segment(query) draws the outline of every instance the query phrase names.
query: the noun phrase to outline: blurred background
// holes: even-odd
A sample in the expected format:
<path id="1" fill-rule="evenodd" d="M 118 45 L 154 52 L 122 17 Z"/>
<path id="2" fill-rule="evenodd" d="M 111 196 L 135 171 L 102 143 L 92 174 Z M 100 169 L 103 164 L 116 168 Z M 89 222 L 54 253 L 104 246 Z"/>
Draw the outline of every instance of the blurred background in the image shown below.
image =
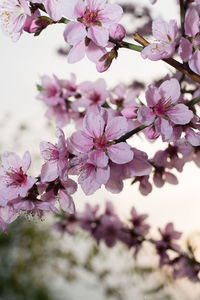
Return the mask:
<path id="1" fill-rule="evenodd" d="M 167 269 L 157 270 L 158 261 L 152 249 L 145 247 L 139 257 L 138 262 L 134 261 L 132 254 L 121 245 L 108 250 L 104 245 L 97 246 L 85 233 L 81 232 L 74 237 L 62 235 L 53 228 L 54 218 L 46 217 L 42 222 L 25 216 L 18 221 L 10 225 L 8 237 L 0 232 L 0 299 L 6 300 L 19 299 L 56 299 L 60 300 L 71 299 L 132 299 L 136 300 L 167 299 L 187 299 L 196 300 L 200 299 L 200 286 L 184 279 L 173 281 L 170 273 Z M 0 49 L 1 65 L 0 71 L 1 85 L 1 98 L 0 127 L 1 131 L 0 154 L 4 151 L 13 151 L 21 155 L 28 149 L 32 155 L 32 175 L 37 177 L 42 161 L 39 150 L 39 143 L 43 140 L 55 142 L 55 124 L 44 117 L 46 107 L 36 99 L 37 94 L 36 83 L 40 83 L 40 77 L 44 74 L 51 76 L 55 74 L 60 78 L 68 79 L 71 73 L 75 73 L 79 82 L 87 80 L 105 79 L 109 88 L 113 88 L 118 83 L 130 84 L 135 79 L 149 84 L 163 76 L 170 74 L 174 71 L 162 62 L 152 62 L 143 60 L 137 52 L 124 49 L 120 50 L 119 57 L 112 65 L 110 69 L 102 74 L 97 73 L 95 65 L 86 59 L 74 65 L 69 65 L 65 56 L 58 55 L 58 49 L 64 47 L 63 33 L 64 25 L 60 24 L 55 26 L 50 26 L 38 37 L 33 37 L 25 33 L 17 43 L 13 43 L 0 32 L 1 45 Z M 200 209 L 199 188 L 199 170 L 192 162 L 184 166 L 184 172 L 178 174 L 179 186 L 174 186 L 166 184 L 162 189 L 154 188 L 152 193 L 146 197 L 139 194 L 137 186 L 130 186 L 130 181 L 126 182 L 123 192 L 118 195 L 114 195 L 102 189 L 87 198 L 80 189 L 73 197 L 78 211 L 83 209 L 85 203 L 104 205 L 106 200 L 112 201 L 120 217 L 126 220 L 133 205 L 141 213 L 149 213 L 148 221 L 152 228 L 152 233 L 156 235 L 158 227 L 164 227 L 166 223 L 173 222 L 176 229 L 183 232 L 182 245 L 189 239 L 200 249 L 199 239 L 200 235 L 200 222 L 199 213 Z M 157 5 L 151 6 L 148 0 L 131 0 L 131 4 L 135 5 L 139 13 L 144 5 L 151 9 L 153 18 L 161 17 L 167 21 L 174 18 L 179 22 L 179 7 L 176 0 L 158 0 Z M 159 149 L 164 149 L 166 145 L 158 141 L 150 145 L 142 137 L 133 139 L 133 145 L 141 150 L 145 149 L 150 157 Z M 122 20 L 132 32 L 149 20 L 143 18 L 133 19 L 130 14 Z M 66 136 L 70 135 L 75 127 L 71 125 L 65 129 Z M 129 2 L 120 0 L 124 4 Z"/>

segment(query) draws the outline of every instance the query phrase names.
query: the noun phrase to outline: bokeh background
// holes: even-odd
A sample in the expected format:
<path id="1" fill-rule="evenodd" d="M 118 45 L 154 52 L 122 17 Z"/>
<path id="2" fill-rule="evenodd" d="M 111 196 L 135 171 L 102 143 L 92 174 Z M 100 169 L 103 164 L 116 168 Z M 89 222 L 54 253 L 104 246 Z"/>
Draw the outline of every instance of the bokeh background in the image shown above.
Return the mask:
<path id="1" fill-rule="evenodd" d="M 25 217 L 25 221 L 21 220 L 11 225 L 8 237 L 0 233 L 0 251 L 1 255 L 0 270 L 0 299 L 6 300 L 17 299 L 109 299 L 132 299 L 136 300 L 149 299 L 187 299 L 196 300 L 200 299 L 200 288 L 198 284 L 193 284 L 186 280 L 172 281 L 167 270 L 158 271 L 156 267 L 157 261 L 152 249 L 144 249 L 138 262 L 134 262 L 132 255 L 120 245 L 110 250 L 103 246 L 97 247 L 94 242 L 81 232 L 73 238 L 66 235 L 62 236 L 52 227 L 53 217 L 47 217 L 42 222 Z M 120 50 L 119 57 L 112 65 L 108 71 L 102 74 L 97 73 L 95 66 L 86 59 L 74 65 L 68 65 L 66 57 L 58 55 L 57 50 L 64 45 L 63 35 L 64 24 L 50 26 L 37 38 L 24 33 L 18 43 L 12 43 L 9 38 L 0 33 L 1 46 L 0 51 L 1 104 L 0 117 L 0 128 L 1 132 L 0 147 L 0 154 L 4 151 L 13 151 L 21 155 L 28 149 L 32 155 L 32 174 L 37 176 L 42 162 L 39 151 L 39 143 L 43 140 L 55 142 L 55 124 L 44 118 L 46 107 L 36 99 L 37 94 L 36 85 L 44 73 L 50 76 L 55 74 L 60 78 L 69 78 L 71 73 L 76 73 L 78 82 L 88 80 L 105 79 L 110 89 L 119 83 L 129 84 L 136 79 L 149 84 L 154 80 L 171 73 L 173 70 L 163 62 L 152 62 L 143 60 L 137 52 L 124 49 Z M 189 239 L 199 248 L 200 228 L 199 170 L 192 162 L 184 167 L 183 173 L 178 173 L 179 186 L 165 185 L 162 189 L 154 188 L 152 193 L 146 197 L 142 196 L 138 191 L 136 186 L 130 186 L 130 181 L 126 181 L 124 191 L 118 195 L 114 195 L 103 189 L 97 191 L 93 196 L 86 197 L 80 189 L 74 197 L 77 210 L 82 210 L 86 202 L 104 206 L 106 200 L 112 201 L 118 213 L 122 219 L 127 218 L 131 207 L 135 206 L 138 211 L 149 215 L 148 221 L 152 226 L 152 234 L 157 235 L 157 227 L 164 227 L 166 223 L 173 222 L 176 229 L 183 232 L 182 245 Z M 161 17 L 167 21 L 174 18 L 179 22 L 179 8 L 175 0 L 158 0 L 157 5 L 151 6 L 148 0 L 130 0 L 139 7 L 146 6 L 152 8 L 152 14 L 154 18 Z M 144 139 L 135 137 L 131 143 L 140 150 L 146 150 L 150 157 L 159 149 L 164 149 L 165 145 L 158 141 L 152 144 L 147 143 Z M 134 30 L 139 24 L 127 19 L 123 22 L 129 22 L 128 26 Z M 65 129 L 66 136 L 70 135 L 75 127 L 71 125 Z M 128 2 L 122 0 L 120 4 Z"/>

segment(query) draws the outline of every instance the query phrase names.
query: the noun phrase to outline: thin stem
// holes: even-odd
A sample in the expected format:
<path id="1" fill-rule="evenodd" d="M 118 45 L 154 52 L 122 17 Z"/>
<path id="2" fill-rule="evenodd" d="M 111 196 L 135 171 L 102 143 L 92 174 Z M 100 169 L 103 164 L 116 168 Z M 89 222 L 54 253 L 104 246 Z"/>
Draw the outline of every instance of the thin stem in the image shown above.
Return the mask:
<path id="1" fill-rule="evenodd" d="M 179 63 L 179 62 L 172 58 L 165 58 L 167 59 L 163 59 L 163 61 L 174 67 L 174 68 L 178 70 L 195 81 L 199 83 L 200 83 L 200 76 L 199 76 L 195 73 L 190 70 L 186 69 L 183 64 Z M 134 40 L 145 47 L 149 45 L 150 43 L 147 41 L 141 36 L 136 32 L 133 36 Z"/>
<path id="2" fill-rule="evenodd" d="M 200 97 L 198 97 L 193 99 L 187 103 L 185 104 L 190 108 L 196 104 L 200 102 Z"/>
<path id="3" fill-rule="evenodd" d="M 126 141 L 126 140 L 135 134 L 141 131 L 147 127 L 146 125 L 140 125 L 140 126 L 127 133 L 118 139 L 116 140 L 115 141 L 116 144 L 122 142 Z"/>
<path id="4" fill-rule="evenodd" d="M 113 43 L 118 47 L 121 48 L 125 48 L 130 49 L 135 51 L 140 52 L 144 49 L 142 48 L 144 47 L 130 43 L 123 41 L 118 41 L 112 38 L 110 38 L 109 41 Z"/>
<path id="5" fill-rule="evenodd" d="M 185 35 L 184 25 L 185 21 L 185 14 L 186 8 L 183 0 L 180 0 L 180 17 L 181 29 L 181 33 L 184 38 Z"/>

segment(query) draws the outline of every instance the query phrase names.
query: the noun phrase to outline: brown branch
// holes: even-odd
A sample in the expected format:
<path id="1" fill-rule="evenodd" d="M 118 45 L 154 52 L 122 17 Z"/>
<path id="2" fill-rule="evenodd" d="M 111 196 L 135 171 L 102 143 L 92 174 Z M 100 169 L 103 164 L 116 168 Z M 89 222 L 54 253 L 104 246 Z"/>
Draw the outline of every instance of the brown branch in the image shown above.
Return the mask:
<path id="1" fill-rule="evenodd" d="M 200 83 L 200 76 L 199 76 L 195 73 L 192 71 L 185 68 L 183 64 L 179 63 L 179 62 L 172 58 L 165 58 L 167 59 L 163 59 L 163 61 L 170 65 L 181 72 L 195 81 L 199 83 Z M 149 45 L 150 43 L 147 41 L 141 36 L 136 32 L 133 36 L 134 40 L 140 44 L 145 47 Z"/>

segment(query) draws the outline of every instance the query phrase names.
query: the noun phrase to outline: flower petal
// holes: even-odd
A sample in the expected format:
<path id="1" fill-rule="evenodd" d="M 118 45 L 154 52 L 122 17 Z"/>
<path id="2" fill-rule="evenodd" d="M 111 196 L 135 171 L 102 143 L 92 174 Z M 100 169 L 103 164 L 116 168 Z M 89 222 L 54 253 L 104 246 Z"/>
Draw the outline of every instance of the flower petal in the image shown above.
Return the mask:
<path id="1" fill-rule="evenodd" d="M 115 163 L 119 164 L 123 164 L 128 162 L 132 160 L 133 158 L 133 153 L 130 147 L 127 143 L 123 142 L 119 143 L 114 145 L 112 145 L 108 148 L 107 149 L 108 154 L 111 160 Z"/>

